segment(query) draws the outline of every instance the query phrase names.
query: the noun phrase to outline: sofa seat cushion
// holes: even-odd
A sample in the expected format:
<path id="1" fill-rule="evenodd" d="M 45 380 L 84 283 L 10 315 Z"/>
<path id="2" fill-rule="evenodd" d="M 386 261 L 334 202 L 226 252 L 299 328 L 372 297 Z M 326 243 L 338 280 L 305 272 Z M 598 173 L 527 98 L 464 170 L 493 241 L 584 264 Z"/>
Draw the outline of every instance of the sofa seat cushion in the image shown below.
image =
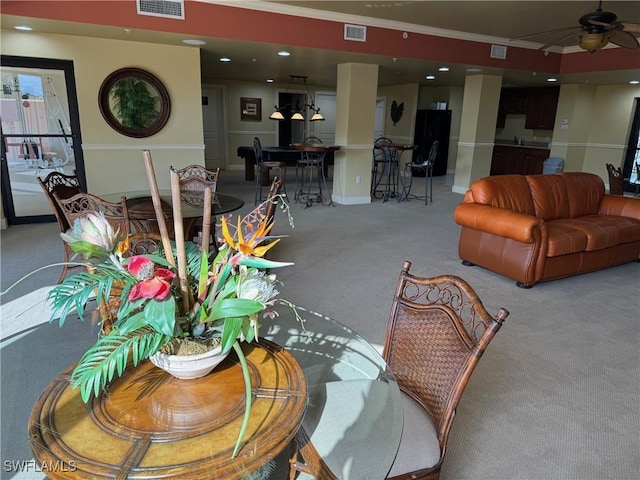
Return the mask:
<path id="1" fill-rule="evenodd" d="M 595 215 L 591 216 L 580 217 L 581 220 L 591 221 L 595 218 L 597 222 L 601 224 L 610 224 L 618 231 L 619 237 L 619 243 L 628 243 L 640 241 L 640 220 L 634 218 L 615 215 Z"/>
<path id="2" fill-rule="evenodd" d="M 595 251 L 615 246 L 619 244 L 621 239 L 619 225 L 615 222 L 611 221 L 611 217 L 603 217 L 596 215 L 590 215 L 572 219 L 564 219 L 565 226 L 581 231 L 586 236 L 587 242 L 585 251 Z"/>
<path id="3" fill-rule="evenodd" d="M 548 233 L 548 244 L 547 257 L 554 257 L 585 251 L 587 244 L 587 237 L 584 232 L 580 230 L 567 225 L 565 219 L 546 222 Z"/>

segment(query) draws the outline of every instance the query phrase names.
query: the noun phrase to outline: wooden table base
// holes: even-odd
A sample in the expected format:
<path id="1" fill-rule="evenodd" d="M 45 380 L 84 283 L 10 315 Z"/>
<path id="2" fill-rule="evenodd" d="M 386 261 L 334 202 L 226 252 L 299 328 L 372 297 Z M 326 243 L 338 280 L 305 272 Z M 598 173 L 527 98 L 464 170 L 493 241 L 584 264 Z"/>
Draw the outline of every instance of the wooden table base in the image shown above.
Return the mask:
<path id="1" fill-rule="evenodd" d="M 241 479 L 242 475 L 256 470 L 278 455 L 291 441 L 301 424 L 307 400 L 306 382 L 301 368 L 289 353 L 267 340 L 256 344 L 243 346 L 251 374 L 253 401 L 250 422 L 244 437 L 244 444 L 235 460 L 230 457 L 240 429 L 245 408 L 243 375 L 235 355 L 231 355 L 210 374 L 196 380 L 178 380 L 146 361 L 136 367 L 129 366 L 122 377 L 112 382 L 104 393 L 87 404 L 83 403 L 77 390 L 70 389 L 69 380 L 73 366 L 57 377 L 44 391 L 33 408 L 29 422 L 30 441 L 34 457 L 41 466 L 57 465 L 59 472 L 47 471 L 50 479 L 150 479 L 169 478 L 192 479 Z"/>

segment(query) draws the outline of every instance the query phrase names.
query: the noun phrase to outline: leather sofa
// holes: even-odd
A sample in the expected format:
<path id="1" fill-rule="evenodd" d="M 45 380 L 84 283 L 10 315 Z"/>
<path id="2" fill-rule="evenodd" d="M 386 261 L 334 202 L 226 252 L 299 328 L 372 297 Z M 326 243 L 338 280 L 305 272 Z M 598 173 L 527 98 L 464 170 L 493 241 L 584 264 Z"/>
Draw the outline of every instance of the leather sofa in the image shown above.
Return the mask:
<path id="1" fill-rule="evenodd" d="M 520 287 L 530 287 L 537 283 L 601 269 L 640 259 L 640 199 L 605 194 L 604 181 L 596 175 L 579 171 L 543 175 L 506 175 L 486 177 L 473 182 L 461 203 L 454 210 L 454 221 L 460 225 L 459 255 L 464 264 L 480 266 L 515 280 Z"/>

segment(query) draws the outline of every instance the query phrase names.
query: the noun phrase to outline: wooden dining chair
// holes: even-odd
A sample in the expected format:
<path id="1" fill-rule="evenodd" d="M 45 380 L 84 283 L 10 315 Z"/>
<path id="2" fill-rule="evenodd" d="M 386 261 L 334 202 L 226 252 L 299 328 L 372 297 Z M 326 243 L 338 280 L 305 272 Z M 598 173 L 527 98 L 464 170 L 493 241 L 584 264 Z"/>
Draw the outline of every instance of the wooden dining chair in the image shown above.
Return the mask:
<path id="1" fill-rule="evenodd" d="M 395 376 L 403 396 L 405 419 L 399 450 L 388 477 L 395 479 L 437 479 L 444 459 L 449 433 L 460 398 L 479 359 L 510 313 L 501 307 L 495 317 L 490 315 L 473 289 L 461 278 L 449 275 L 430 278 L 418 277 L 409 272 L 412 263 L 404 261 L 394 295 L 383 353 L 383 357 Z"/>
<path id="2" fill-rule="evenodd" d="M 609 193 L 612 195 L 624 195 L 624 184 L 621 169 L 620 167 L 615 167 L 611 164 L 607 163 L 606 166 L 608 174 L 609 182 Z"/>
<path id="3" fill-rule="evenodd" d="M 216 191 L 220 172 L 219 168 L 214 170 L 208 169 L 200 165 L 192 165 L 179 169 L 175 169 L 178 174 L 180 187 L 181 191 L 196 192 L 202 193 L 207 186 L 211 186 L 214 194 Z"/>
<path id="4" fill-rule="evenodd" d="M 127 208 L 126 197 L 122 197 L 120 202 L 114 203 L 106 201 L 95 195 L 83 192 L 59 201 L 61 209 L 68 223 L 72 226 L 76 219 L 81 218 L 90 213 L 97 212 L 101 212 L 119 237 L 126 237 L 130 235 L 130 221 Z M 119 300 L 120 291 L 117 285 L 113 285 L 108 299 L 103 298 L 99 303 L 98 308 L 102 321 L 102 333 L 106 334 L 111 331 L 113 322 L 115 319 L 113 312 L 116 312 L 119 305 Z"/>
<path id="5" fill-rule="evenodd" d="M 398 452 L 389 473 L 388 479 L 399 480 L 438 479 L 445 454 L 449 434 L 460 398 L 479 359 L 510 313 L 501 307 L 495 317 L 490 315 L 473 289 L 461 278 L 449 275 L 428 278 L 416 276 L 409 272 L 412 263 L 405 260 L 395 289 L 383 352 L 383 357 L 395 377 L 401 392 L 404 411 L 404 425 Z M 327 467 L 305 433 L 301 431 L 295 438 L 295 448 L 291 461 L 291 480 L 296 472 L 310 473 L 316 480 L 333 480 L 337 477 Z"/>
<path id="6" fill-rule="evenodd" d="M 44 179 L 37 177 L 36 178 L 50 204 L 59 227 L 60 232 L 63 233 L 70 229 L 70 225 L 60 207 L 59 199 L 67 199 L 83 191 L 77 175 L 67 175 L 57 171 L 53 171 L 47 175 Z M 63 261 L 64 263 L 62 272 L 58 282 L 59 284 L 65 277 L 70 267 L 66 264 L 69 260 L 73 252 L 67 243 L 63 241 L 64 254 Z"/>
<path id="7" fill-rule="evenodd" d="M 98 310 L 101 320 L 101 334 L 108 334 L 113 329 L 113 325 L 116 321 L 118 312 L 122 304 L 122 300 L 121 296 L 122 290 L 121 286 L 114 282 L 108 298 L 101 301 L 98 306 Z M 129 246 L 128 251 L 124 254 L 128 257 L 138 255 L 144 255 L 155 254 L 162 245 L 162 239 L 159 233 L 148 232 L 137 232 L 129 235 Z"/>
<path id="8" fill-rule="evenodd" d="M 179 178 L 179 183 L 181 195 L 186 196 L 188 202 L 191 195 L 191 203 L 198 204 L 202 202 L 205 189 L 207 186 L 211 186 L 215 205 L 215 198 L 220 172 L 219 168 L 214 170 L 208 169 L 200 165 L 192 165 L 176 170 Z M 198 232 L 202 231 L 202 219 L 192 219 L 189 221 L 185 220 L 184 225 L 185 239 L 191 241 L 198 236 Z M 211 232 L 213 237 L 209 239 L 210 244 L 215 238 L 215 232 Z M 212 224 L 215 225 L 215 218 Z"/>
<path id="9" fill-rule="evenodd" d="M 121 238 L 130 235 L 130 223 L 126 201 L 126 197 L 122 197 L 120 202 L 114 203 L 106 201 L 98 196 L 89 193 L 83 192 L 66 199 L 59 199 L 61 209 L 68 223 L 72 226 L 77 218 L 83 217 L 90 213 L 97 212 L 103 213 L 106 219 Z"/>

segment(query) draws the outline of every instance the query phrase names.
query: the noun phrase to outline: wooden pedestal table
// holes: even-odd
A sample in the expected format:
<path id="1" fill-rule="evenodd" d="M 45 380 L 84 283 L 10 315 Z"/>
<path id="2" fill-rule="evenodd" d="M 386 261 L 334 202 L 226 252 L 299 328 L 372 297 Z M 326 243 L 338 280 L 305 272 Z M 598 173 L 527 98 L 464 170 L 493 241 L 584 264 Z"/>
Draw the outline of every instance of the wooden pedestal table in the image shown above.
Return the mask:
<path id="1" fill-rule="evenodd" d="M 196 380 L 178 380 L 146 361 L 135 367 L 129 365 L 122 377 L 113 381 L 103 393 L 86 404 L 81 401 L 79 389 L 71 389 L 69 382 L 72 366 L 50 383 L 35 404 L 29 420 L 29 435 L 31 447 L 35 459 L 52 480 L 123 479 L 238 479 L 260 468 L 284 450 L 291 441 L 301 424 L 307 400 L 307 387 L 303 371 L 291 354 L 266 339 L 256 343 L 243 345 L 251 376 L 253 399 L 249 425 L 245 433 L 242 446 L 236 458 L 231 457 L 245 412 L 245 395 L 243 375 L 236 357 L 233 353 L 209 375 Z"/>

